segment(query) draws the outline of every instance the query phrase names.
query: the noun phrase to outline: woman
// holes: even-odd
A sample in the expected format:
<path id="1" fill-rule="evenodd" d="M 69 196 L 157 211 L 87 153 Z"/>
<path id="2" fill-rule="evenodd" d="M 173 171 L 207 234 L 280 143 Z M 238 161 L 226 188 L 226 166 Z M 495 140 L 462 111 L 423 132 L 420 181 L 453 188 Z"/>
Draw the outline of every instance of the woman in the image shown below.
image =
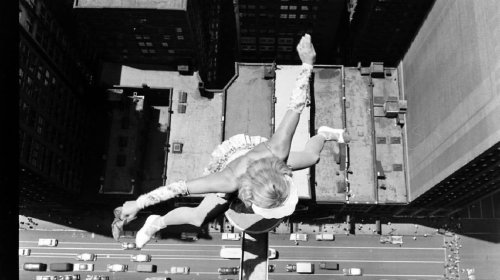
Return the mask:
<path id="1" fill-rule="evenodd" d="M 207 176 L 185 181 L 182 180 L 156 189 L 146 194 L 140 196 L 137 200 L 125 202 L 119 215 L 120 219 L 126 223 L 134 219 L 138 211 L 148 206 L 176 197 L 192 194 L 208 194 L 197 207 L 179 207 L 162 216 L 156 215 L 149 216 L 141 229 L 136 236 L 136 245 L 140 248 L 146 244 L 157 231 L 170 225 L 189 224 L 200 226 L 215 209 L 228 205 L 228 198 L 226 194 L 237 193 L 240 200 L 255 213 L 265 218 L 281 218 L 292 214 L 298 201 L 297 190 L 292 181 L 292 171 L 307 168 L 317 163 L 325 141 L 336 141 L 340 143 L 347 143 L 350 139 L 343 129 L 334 129 L 327 127 L 320 127 L 317 135 L 311 138 L 306 145 L 304 151 L 290 153 L 290 148 L 293 136 L 303 109 L 309 101 L 309 81 L 316 55 L 310 36 L 306 33 L 297 46 L 298 53 L 303 64 L 290 99 L 287 112 L 275 133 L 269 140 L 258 136 L 236 135 L 225 141 L 212 154 L 212 161 L 206 170 Z"/>

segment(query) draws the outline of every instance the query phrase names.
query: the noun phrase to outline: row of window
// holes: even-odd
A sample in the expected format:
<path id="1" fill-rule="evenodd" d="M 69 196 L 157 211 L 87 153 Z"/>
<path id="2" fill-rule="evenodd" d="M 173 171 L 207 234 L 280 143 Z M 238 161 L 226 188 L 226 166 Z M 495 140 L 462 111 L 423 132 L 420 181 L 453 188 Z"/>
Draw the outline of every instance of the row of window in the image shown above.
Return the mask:
<path id="1" fill-rule="evenodd" d="M 279 19 L 316 19 L 318 15 L 314 14 L 294 13 L 280 13 Z M 249 13 L 241 12 L 239 14 L 240 18 L 251 18 L 249 19 L 255 18 L 257 14 L 253 13 Z M 267 13 L 261 13 L 257 15 L 261 18 L 275 18 L 275 14 Z"/>
<path id="2" fill-rule="evenodd" d="M 260 50 L 258 51 L 273 51 L 277 50 L 281 52 L 291 52 L 295 49 L 291 46 L 277 46 L 279 47 L 272 46 L 260 45 L 258 49 Z M 242 51 L 256 51 L 257 49 L 258 48 L 254 45 L 242 45 L 241 48 Z"/>
<path id="3" fill-rule="evenodd" d="M 258 37 L 259 44 L 276 44 L 276 40 L 279 45 L 293 45 L 294 43 L 294 39 L 289 37 L 285 38 L 276 38 L 278 39 L 271 37 L 260 37 L 259 39 Z M 254 44 L 258 41 L 256 37 L 241 37 L 240 41 L 242 45 L 243 44 Z"/>

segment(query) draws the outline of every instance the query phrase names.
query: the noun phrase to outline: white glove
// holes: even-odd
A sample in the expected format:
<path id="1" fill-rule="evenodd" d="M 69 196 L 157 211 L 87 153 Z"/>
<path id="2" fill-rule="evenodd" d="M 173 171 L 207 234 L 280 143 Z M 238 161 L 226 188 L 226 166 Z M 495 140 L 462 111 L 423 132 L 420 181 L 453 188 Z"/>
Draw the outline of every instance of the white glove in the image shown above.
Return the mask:
<path id="1" fill-rule="evenodd" d="M 175 197 L 190 195 L 186 185 L 185 181 L 182 180 L 177 182 L 172 183 L 166 186 L 162 186 L 146 194 L 139 196 L 136 201 L 137 205 L 140 209 L 144 209 L 144 208 Z"/>
<path id="2" fill-rule="evenodd" d="M 301 70 L 297 78 L 295 83 L 295 87 L 290 98 L 289 104 L 287 108 L 289 110 L 291 110 L 300 114 L 306 105 L 309 104 L 310 100 L 309 96 L 310 92 L 310 84 L 309 82 L 313 67 L 312 65 L 303 62 Z"/>

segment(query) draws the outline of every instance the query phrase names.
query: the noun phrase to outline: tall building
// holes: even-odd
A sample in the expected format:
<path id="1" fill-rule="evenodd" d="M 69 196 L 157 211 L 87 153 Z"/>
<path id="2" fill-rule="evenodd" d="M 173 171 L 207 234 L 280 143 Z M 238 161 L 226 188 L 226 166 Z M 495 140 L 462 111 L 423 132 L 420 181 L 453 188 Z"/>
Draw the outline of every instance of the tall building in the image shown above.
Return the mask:
<path id="1" fill-rule="evenodd" d="M 246 62 L 270 63 L 275 62 L 281 64 L 298 64 L 300 60 L 295 49 L 297 44 L 304 33 L 311 33 L 317 54 L 317 64 L 340 64 L 342 41 L 347 31 L 347 12 L 345 0 L 320 0 L 314 1 L 300 0 L 261 1 L 257 0 L 234 0 L 238 50 L 237 61 Z"/>
<path id="2" fill-rule="evenodd" d="M 48 193 L 46 189 L 55 187 L 64 193 L 79 194 L 83 187 L 84 175 L 84 163 L 86 155 L 86 140 L 88 136 L 89 113 L 85 101 L 86 95 L 93 84 L 93 73 L 96 57 L 83 32 L 76 32 L 76 25 L 65 21 L 61 14 L 64 7 L 53 1 L 20 0 L 19 5 L 19 85 L 20 97 L 19 101 L 20 169 L 21 197 L 28 192 L 37 192 L 36 187 L 43 189 L 43 196 Z"/>
<path id="3" fill-rule="evenodd" d="M 195 0 L 139 1 L 110 1 L 80 0 L 74 2 L 74 7 L 79 17 L 92 31 L 94 40 L 99 54 L 104 61 L 109 62 L 128 65 L 144 69 L 157 69 L 187 73 L 198 71 L 204 83 L 210 86 L 218 79 L 217 66 L 219 58 L 222 37 L 219 31 L 221 24 L 222 3 L 228 1 L 216 0 L 205 1 Z"/>

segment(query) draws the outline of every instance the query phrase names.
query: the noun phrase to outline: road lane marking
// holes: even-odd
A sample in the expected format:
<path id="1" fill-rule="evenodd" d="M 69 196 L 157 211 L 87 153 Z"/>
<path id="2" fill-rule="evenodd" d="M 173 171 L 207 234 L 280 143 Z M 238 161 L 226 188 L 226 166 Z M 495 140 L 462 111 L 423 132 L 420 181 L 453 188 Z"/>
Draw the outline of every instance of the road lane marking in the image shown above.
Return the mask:
<path id="1" fill-rule="evenodd" d="M 131 252 L 128 254 L 137 254 L 142 252 L 153 251 L 181 251 L 186 252 L 184 251 L 195 252 L 215 252 L 219 253 L 221 251 L 217 250 L 197 250 L 191 249 L 187 250 L 177 249 L 154 249 L 132 250 L 126 250 L 119 248 L 101 248 L 81 247 L 38 247 L 35 249 L 55 250 L 53 251 L 60 250 L 86 250 L 107 251 L 126 251 Z"/>

